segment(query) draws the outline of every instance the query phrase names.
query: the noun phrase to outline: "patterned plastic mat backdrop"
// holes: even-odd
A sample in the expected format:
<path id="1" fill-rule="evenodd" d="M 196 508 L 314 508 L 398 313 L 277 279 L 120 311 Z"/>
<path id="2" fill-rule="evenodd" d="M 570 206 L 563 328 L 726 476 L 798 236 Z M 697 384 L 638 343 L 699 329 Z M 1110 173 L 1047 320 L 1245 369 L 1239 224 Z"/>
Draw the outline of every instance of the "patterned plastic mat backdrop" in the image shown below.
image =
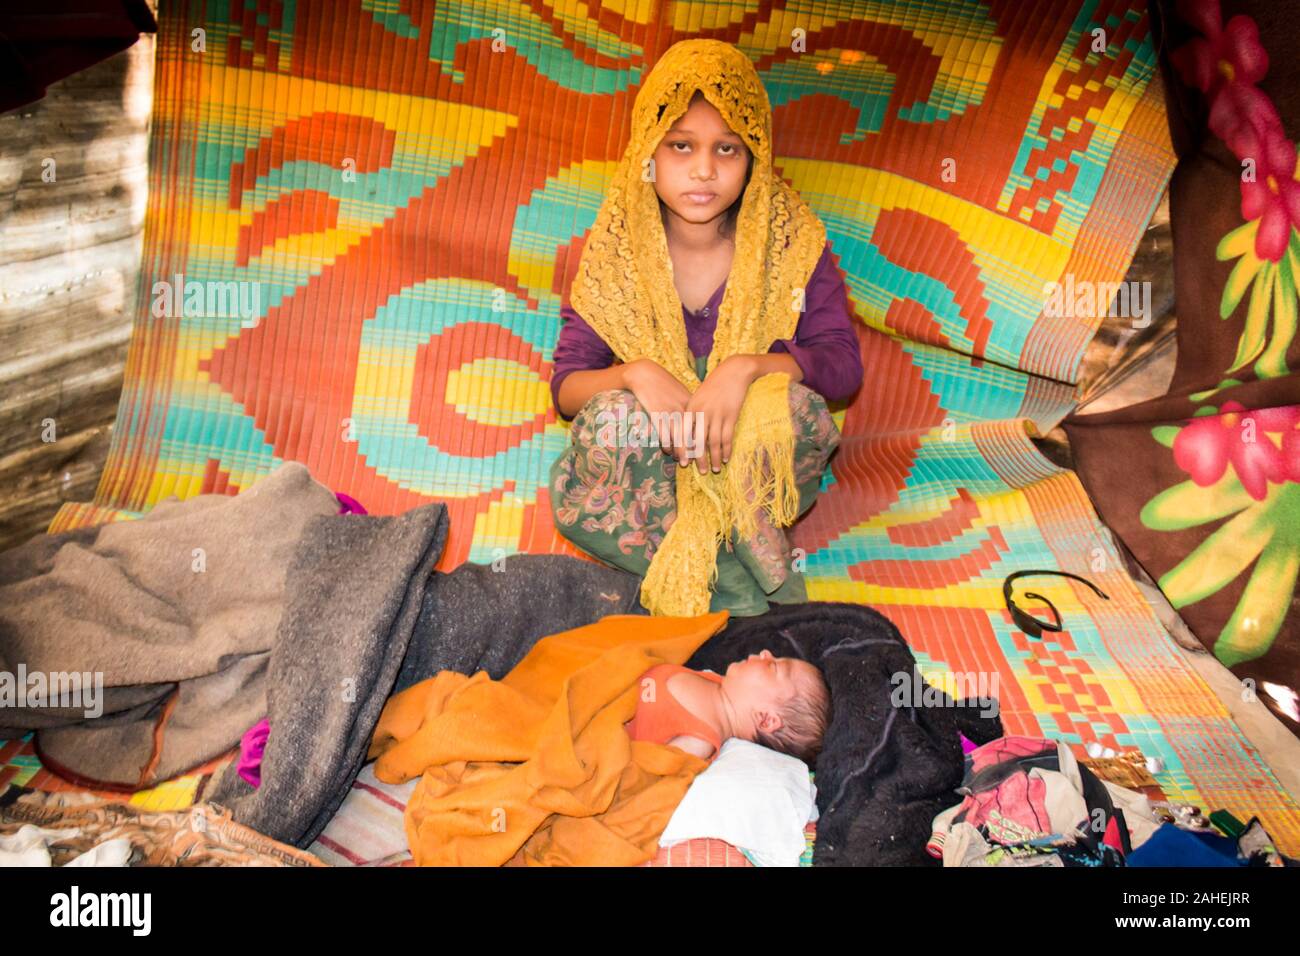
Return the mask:
<path id="1" fill-rule="evenodd" d="M 708 34 L 734 43 L 753 58 L 771 95 L 779 169 L 825 222 L 856 311 L 867 376 L 858 398 L 835 414 L 845 436 L 818 503 L 793 534 L 805 554 L 811 599 L 867 602 L 892 618 L 910 639 L 931 682 L 954 689 L 970 673 L 996 682 L 1007 732 L 1139 749 L 1164 761 L 1160 781 L 1169 797 L 1261 817 L 1284 852 L 1300 851 L 1300 812 L 1203 682 L 1189 669 L 1130 580 L 1075 475 L 1046 461 L 1029 441 L 1072 409 L 1079 363 L 1100 319 L 1043 315 L 1047 282 L 1120 282 L 1174 165 L 1144 0 L 995 0 L 984 2 L 441 3 L 387 0 L 234 0 L 172 4 L 160 16 L 145 253 L 137 316 L 111 454 L 93 503 L 65 505 L 50 531 L 139 516 L 165 496 L 239 492 L 289 458 L 305 462 L 320 481 L 383 514 L 443 499 L 454 522 L 441 569 L 511 553 L 572 551 L 551 527 L 546 468 L 568 439 L 546 388 L 562 296 L 621 150 L 633 96 L 658 54 L 680 38 Z M 1058 578 L 1040 587 L 1060 608 L 1069 630 L 1033 641 L 1012 627 L 999 587 L 1009 571 L 1056 566 L 1094 579 L 1112 600 Z M 179 283 L 169 302 L 156 282 Z"/>

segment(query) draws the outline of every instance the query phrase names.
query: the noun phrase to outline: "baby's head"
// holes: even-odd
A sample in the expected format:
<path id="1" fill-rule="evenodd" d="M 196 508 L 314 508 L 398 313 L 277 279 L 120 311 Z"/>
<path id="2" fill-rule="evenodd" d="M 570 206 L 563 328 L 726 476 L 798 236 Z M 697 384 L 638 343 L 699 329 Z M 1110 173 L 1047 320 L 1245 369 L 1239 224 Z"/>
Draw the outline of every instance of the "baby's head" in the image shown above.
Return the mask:
<path id="1" fill-rule="evenodd" d="M 819 669 L 809 662 L 796 658 L 777 658 L 767 649 L 729 666 L 724 676 L 723 689 L 736 710 L 736 719 L 740 727 L 753 727 L 753 742 L 799 758 L 812 768 L 822 748 L 824 735 L 831 716 L 829 689 Z"/>

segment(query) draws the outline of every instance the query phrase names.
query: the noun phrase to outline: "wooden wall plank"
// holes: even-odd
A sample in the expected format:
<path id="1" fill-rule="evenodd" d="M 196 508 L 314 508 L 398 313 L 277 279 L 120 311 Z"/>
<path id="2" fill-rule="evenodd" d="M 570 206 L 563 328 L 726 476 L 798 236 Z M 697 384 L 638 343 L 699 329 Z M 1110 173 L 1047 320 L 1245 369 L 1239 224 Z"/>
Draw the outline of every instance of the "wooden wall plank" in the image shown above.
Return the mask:
<path id="1" fill-rule="evenodd" d="M 146 34 L 131 48 L 51 86 L 43 100 L 0 115 L 0 551 L 44 532 L 62 502 L 92 500 L 106 457 L 121 390 L 140 272 L 147 190 L 148 139 L 153 77 L 154 37 Z M 49 158 L 54 160 L 52 183 L 42 178 Z M 54 441 L 44 441 L 52 421 Z"/>

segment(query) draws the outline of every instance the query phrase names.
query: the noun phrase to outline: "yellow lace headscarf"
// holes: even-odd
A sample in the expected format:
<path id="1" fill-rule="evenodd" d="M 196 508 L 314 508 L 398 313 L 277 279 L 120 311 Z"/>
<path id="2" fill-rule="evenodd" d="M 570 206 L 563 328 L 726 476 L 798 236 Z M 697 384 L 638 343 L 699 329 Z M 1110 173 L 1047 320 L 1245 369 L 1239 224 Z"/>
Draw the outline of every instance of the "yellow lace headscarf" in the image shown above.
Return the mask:
<path id="1" fill-rule="evenodd" d="M 687 109 L 697 88 L 753 153 L 753 165 L 736 223 L 734 254 L 705 374 L 730 355 L 766 353 L 774 341 L 792 337 L 803 308 L 804 290 L 826 243 L 826 231 L 819 219 L 772 168 L 771 104 L 751 60 L 734 46 L 717 40 L 693 39 L 674 44 L 659 59 L 635 98 L 630 139 L 586 242 L 570 295 L 571 303 L 623 363 L 648 357 L 675 376 L 692 394 L 700 385 L 687 336 L 654 184 L 645 170 L 667 130 Z M 755 531 L 754 508 L 762 506 L 775 526 L 790 526 L 798 515 L 799 494 L 793 471 L 794 437 L 788 402 L 789 375 L 775 372 L 753 382 L 739 413 L 729 462 L 717 473 L 700 474 L 696 460 L 676 469 L 676 517 L 651 561 L 641 589 L 641 602 L 653 614 L 692 616 L 708 613 L 719 544 L 729 547 L 733 525 L 743 537 Z M 749 503 L 744 490 L 751 485 L 756 498 Z"/>

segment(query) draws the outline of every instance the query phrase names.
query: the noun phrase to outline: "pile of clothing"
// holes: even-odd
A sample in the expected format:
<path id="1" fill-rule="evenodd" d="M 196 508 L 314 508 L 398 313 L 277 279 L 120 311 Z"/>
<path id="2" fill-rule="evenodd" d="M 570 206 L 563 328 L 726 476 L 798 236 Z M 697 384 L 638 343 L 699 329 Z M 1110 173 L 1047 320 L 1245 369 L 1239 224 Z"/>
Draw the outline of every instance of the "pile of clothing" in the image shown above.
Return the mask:
<path id="1" fill-rule="evenodd" d="M 1257 817 L 1246 826 L 1223 810 L 1202 818 L 1197 810 L 1151 801 L 1146 794 L 1103 780 L 1079 762 L 1064 742 L 1010 735 L 971 749 L 966 758 L 965 773 L 958 791 L 965 799 L 935 816 L 926 851 L 947 866 L 998 867 L 1051 866 L 1295 866 L 1297 862 L 1279 854 Z"/>

